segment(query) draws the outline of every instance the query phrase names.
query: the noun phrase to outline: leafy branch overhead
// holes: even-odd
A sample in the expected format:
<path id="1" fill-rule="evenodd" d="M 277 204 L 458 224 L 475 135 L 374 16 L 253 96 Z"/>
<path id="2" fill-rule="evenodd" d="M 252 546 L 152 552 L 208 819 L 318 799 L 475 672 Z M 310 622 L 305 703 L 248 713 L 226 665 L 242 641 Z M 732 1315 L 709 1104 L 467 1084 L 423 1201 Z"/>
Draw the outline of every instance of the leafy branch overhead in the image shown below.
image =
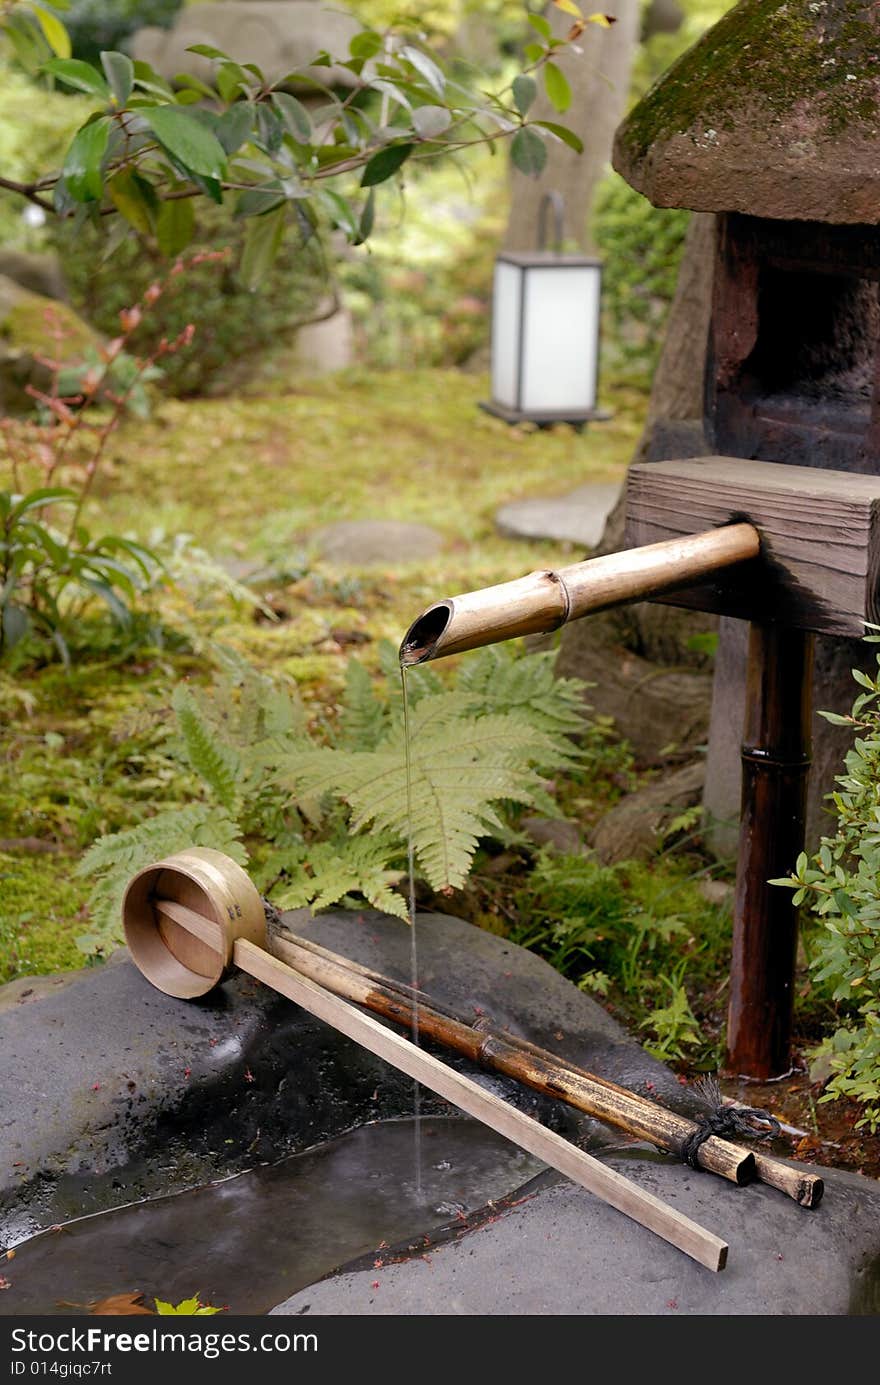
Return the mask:
<path id="1" fill-rule="evenodd" d="M 566 38 L 556 38 L 543 15 L 527 15 L 533 39 L 524 47 L 524 70 L 498 93 L 464 77 L 461 64 L 446 65 L 422 41 L 408 33 L 365 28 L 354 35 L 344 56 L 318 52 L 308 66 L 271 80 L 255 65 L 204 43 L 189 49 L 213 64 L 212 81 L 181 73 L 171 85 L 149 65 L 119 52 L 102 52 L 100 69 L 70 56 L 70 41 L 56 12 L 67 4 L 59 0 L 51 8 L 34 0 L 0 0 L 0 26 L 19 61 L 45 78 L 88 97 L 95 107 L 68 146 L 62 168 L 26 184 L 0 176 L 0 187 L 77 222 L 118 214 L 123 226 L 155 240 L 163 254 L 178 254 L 195 231 L 192 199 L 203 195 L 249 221 L 242 274 L 253 287 L 261 280 L 287 231 L 306 241 L 323 223 L 341 229 L 352 244 L 363 243 L 373 230 L 376 187 L 400 175 L 405 165 L 510 137 L 512 162 L 523 172 L 538 176 L 547 160 L 546 140 L 561 141 L 580 153 L 581 139 L 561 123 L 528 117 L 541 78 L 554 110 L 562 114 L 572 100 L 568 82 L 556 59 L 561 49 L 574 45 L 588 22 L 606 26 L 612 21 L 604 14 L 583 15 L 573 0 L 553 0 L 574 21 Z M 307 90 L 315 97 L 308 108 L 290 89 Z M 335 83 L 344 72 L 345 92 Z"/>

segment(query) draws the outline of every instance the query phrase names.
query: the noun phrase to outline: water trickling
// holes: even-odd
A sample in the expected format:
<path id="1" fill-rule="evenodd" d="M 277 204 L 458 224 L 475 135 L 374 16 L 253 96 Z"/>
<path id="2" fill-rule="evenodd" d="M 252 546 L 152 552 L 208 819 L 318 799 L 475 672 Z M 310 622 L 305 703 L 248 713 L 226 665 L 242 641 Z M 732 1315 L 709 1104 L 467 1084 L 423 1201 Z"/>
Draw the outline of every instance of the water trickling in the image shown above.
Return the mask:
<path id="1" fill-rule="evenodd" d="M 407 676 L 406 666 L 402 661 L 400 667 L 404 726 L 407 826 L 408 903 L 410 928 L 410 958 L 411 984 L 413 991 L 411 1039 L 414 1044 L 419 1047 L 419 979 L 416 916 L 412 787 L 412 761 Z M 415 1180 L 417 1192 L 421 1192 L 422 1153 L 421 1142 L 420 1085 L 416 1079 L 413 1084 L 413 1113 Z"/>

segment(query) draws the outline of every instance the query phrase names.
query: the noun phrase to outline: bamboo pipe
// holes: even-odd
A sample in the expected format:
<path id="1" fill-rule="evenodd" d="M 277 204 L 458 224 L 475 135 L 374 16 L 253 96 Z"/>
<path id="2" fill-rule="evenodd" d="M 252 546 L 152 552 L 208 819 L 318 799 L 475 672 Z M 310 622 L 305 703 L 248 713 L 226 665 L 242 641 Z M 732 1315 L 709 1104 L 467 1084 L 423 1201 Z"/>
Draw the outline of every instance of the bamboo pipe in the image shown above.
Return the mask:
<path id="1" fill-rule="evenodd" d="M 542 1093 L 561 1100 L 597 1118 L 677 1153 L 684 1139 L 696 1129 L 694 1122 L 612 1084 L 601 1084 L 588 1074 L 579 1074 L 525 1050 L 500 1033 L 478 1029 L 440 1011 L 431 1004 L 420 1003 L 415 1007 L 419 1035 L 439 1041 L 476 1062 L 512 1077 Z M 413 1023 L 413 1006 L 407 998 L 389 987 L 360 976 L 354 971 L 303 948 L 277 932 L 270 938 L 272 953 L 321 986 L 402 1025 L 409 1026 Z M 751 1152 L 711 1135 L 699 1149 L 699 1164 L 741 1186 L 754 1178 L 754 1159 Z"/>
<path id="2" fill-rule="evenodd" d="M 742 522 L 576 563 L 557 571 L 539 570 L 518 579 L 439 601 L 426 609 L 409 628 L 400 646 L 399 657 L 405 667 L 516 637 L 555 630 L 571 620 L 695 584 L 711 574 L 760 555 L 760 537 L 753 525 Z"/>
<path id="3" fill-rule="evenodd" d="M 277 947 L 279 940 L 285 941 L 403 996 L 411 1003 L 415 1001 L 418 1016 L 426 1006 L 451 1020 L 463 1022 L 460 1015 L 423 992 L 335 953 L 312 940 L 290 932 L 281 925 L 269 923 L 270 946 Z M 757 1180 L 775 1188 L 807 1208 L 817 1207 L 825 1191 L 822 1177 L 803 1167 L 794 1167 L 757 1150 L 752 1150 Z M 569 1060 L 481 1019 L 472 1027 L 477 1031 L 499 1040 L 579 1078 L 640 1103 L 651 1113 L 665 1110 L 655 1102 L 575 1065 Z M 716 1143 L 728 1143 L 712 1135 L 701 1147 L 698 1157 L 701 1167 L 723 1174 L 723 1170 L 715 1168 L 712 1161 Z M 696 1130 L 696 1124 L 682 1116 L 684 1137 Z M 677 1152 L 679 1145 L 670 1144 L 665 1147 Z M 584 1106 L 578 1106 L 589 1114 L 596 1114 Z M 607 1123 L 615 1124 L 610 1116 L 604 1116 Z M 547 1089 L 549 1095 L 560 1095 Z M 743 1103 L 731 1103 L 735 1108 Z M 481 1059 L 488 1057 L 484 1050 Z M 528 1084 L 527 1077 L 519 1078 Z"/>
<path id="4" fill-rule="evenodd" d="M 591 1192 L 715 1273 L 725 1269 L 729 1247 L 722 1239 L 493 1094 L 299 972 L 246 937 L 232 937 L 225 922 L 205 917 L 178 900 L 151 896 L 150 903 L 155 916 L 169 926 L 195 938 L 201 947 L 225 949 L 231 937 L 231 963 L 281 994 L 441 1096 Z M 144 947 L 144 933 L 142 928 L 134 935 Z M 175 989 L 180 977 L 168 972 Z"/>

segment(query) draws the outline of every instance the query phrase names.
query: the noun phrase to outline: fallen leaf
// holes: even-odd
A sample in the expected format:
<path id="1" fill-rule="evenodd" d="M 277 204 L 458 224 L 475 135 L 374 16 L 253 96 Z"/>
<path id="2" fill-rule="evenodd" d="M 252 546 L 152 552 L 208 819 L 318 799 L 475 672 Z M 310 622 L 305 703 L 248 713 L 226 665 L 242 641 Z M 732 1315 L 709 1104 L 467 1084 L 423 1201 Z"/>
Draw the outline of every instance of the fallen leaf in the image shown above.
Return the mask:
<path id="1" fill-rule="evenodd" d="M 143 1292 L 138 1291 L 116 1294 L 90 1304 L 90 1315 L 154 1315 L 151 1310 L 143 1306 Z"/>

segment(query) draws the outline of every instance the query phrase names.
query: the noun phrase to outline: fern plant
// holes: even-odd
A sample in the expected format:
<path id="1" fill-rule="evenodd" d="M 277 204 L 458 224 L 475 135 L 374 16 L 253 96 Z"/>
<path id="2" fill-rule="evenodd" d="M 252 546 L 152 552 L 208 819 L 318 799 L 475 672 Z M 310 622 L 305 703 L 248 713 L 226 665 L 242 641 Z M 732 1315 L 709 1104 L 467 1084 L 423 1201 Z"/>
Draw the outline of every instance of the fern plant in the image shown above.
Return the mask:
<path id="1" fill-rule="evenodd" d="M 91 898 L 92 930 L 81 943 L 89 951 L 103 950 L 117 938 L 120 899 L 130 875 L 142 866 L 192 844 L 215 846 L 246 866 L 260 887 L 277 906 L 323 908 L 340 902 L 372 906 L 407 918 L 406 897 L 399 887 L 405 873 L 410 829 L 416 873 L 434 890 L 452 890 L 465 884 L 479 841 L 488 837 L 512 840 L 516 813 L 526 806 L 551 815 L 557 810 L 545 776 L 577 763 L 585 753 L 573 738 L 587 732 L 582 682 L 553 677 L 551 653 L 517 655 L 510 647 L 485 649 L 463 662 L 455 687 L 447 688 L 433 669 L 408 671 L 412 781 L 408 792 L 401 681 L 396 651 L 389 643 L 379 650 L 385 682 L 378 686 L 358 660 L 350 660 L 337 725 L 332 732 L 315 730 L 296 694 L 244 664 L 233 664 L 206 689 L 184 683 L 175 688 L 169 751 L 198 777 L 202 801 L 164 812 L 138 826 L 98 841 L 80 862 L 79 873 L 97 876 Z"/>

